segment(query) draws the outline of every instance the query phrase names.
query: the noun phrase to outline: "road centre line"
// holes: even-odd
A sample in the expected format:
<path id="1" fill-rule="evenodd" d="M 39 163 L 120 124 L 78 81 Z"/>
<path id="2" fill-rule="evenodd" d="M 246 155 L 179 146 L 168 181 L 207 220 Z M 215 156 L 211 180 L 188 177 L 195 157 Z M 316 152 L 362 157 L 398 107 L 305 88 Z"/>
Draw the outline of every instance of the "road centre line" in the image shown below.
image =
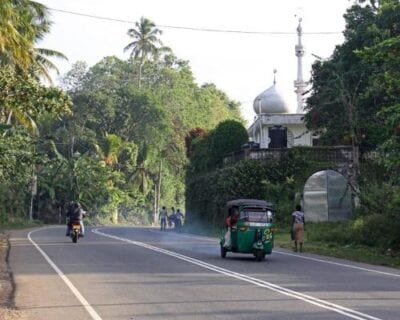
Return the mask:
<path id="1" fill-rule="evenodd" d="M 327 260 L 309 257 L 302 254 L 297 254 L 289 253 L 277 250 L 274 249 L 273 253 L 290 256 L 301 259 L 313 261 L 323 263 L 335 265 L 343 267 L 348 268 L 364 271 L 384 275 L 396 277 L 400 278 L 400 274 L 376 270 L 358 266 L 342 263 Z M 197 239 L 209 241 L 218 241 L 218 239 L 217 238 L 205 237 L 198 237 L 194 236 L 195 239 Z M 191 238 L 191 236 L 180 234 L 175 234 L 178 236 L 186 237 Z M 154 232 L 156 231 L 151 231 Z"/>
<path id="2" fill-rule="evenodd" d="M 213 238 L 204 236 L 198 236 L 189 234 L 177 233 L 174 232 L 173 235 L 175 235 L 181 237 L 189 238 L 194 239 L 198 239 L 204 241 L 215 243 L 216 239 L 217 238 Z M 158 234 L 164 233 L 166 231 L 148 229 L 150 232 Z M 172 233 L 168 233 L 166 234 L 172 235 Z"/>
<path id="3" fill-rule="evenodd" d="M 93 320 L 102 320 L 102 319 L 83 296 L 72 283 L 50 258 L 32 239 L 31 236 L 32 233 L 44 229 L 37 229 L 30 232 L 29 232 L 27 236 L 29 240 L 42 255 L 49 264 L 56 272 L 61 278 L 73 293 L 86 310 L 89 313 Z"/>
<path id="4" fill-rule="evenodd" d="M 308 303 L 346 316 L 353 319 L 362 320 L 370 319 L 371 320 L 382 320 L 382 319 L 365 314 L 352 309 L 348 308 L 323 300 L 289 289 L 276 285 L 272 283 L 255 278 L 204 262 L 172 251 L 167 250 L 144 243 L 112 235 L 99 231 L 99 229 L 92 229 L 92 232 L 96 234 L 132 244 L 141 247 L 179 259 L 227 276 L 253 284 L 259 287 L 266 288 L 279 293 Z"/>

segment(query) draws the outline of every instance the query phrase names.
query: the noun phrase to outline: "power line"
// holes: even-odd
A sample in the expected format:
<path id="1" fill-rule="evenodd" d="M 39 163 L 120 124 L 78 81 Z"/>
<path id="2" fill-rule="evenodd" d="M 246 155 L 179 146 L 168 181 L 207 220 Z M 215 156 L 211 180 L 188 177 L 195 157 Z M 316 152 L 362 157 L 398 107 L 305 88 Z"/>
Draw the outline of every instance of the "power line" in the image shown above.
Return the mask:
<path id="1" fill-rule="evenodd" d="M 273 31 L 254 31 L 236 30 L 220 29 L 206 28 L 186 27 L 182 26 L 160 25 L 155 25 L 160 28 L 171 29 L 186 30 L 193 31 L 206 32 L 229 33 L 247 34 L 270 35 L 292 35 L 297 33 L 295 32 Z M 71 11 L 53 8 L 47 8 L 52 11 L 63 13 L 80 16 L 96 19 L 117 22 L 131 24 L 136 23 L 133 21 L 121 19 L 107 17 Z M 314 35 L 329 35 L 340 34 L 343 32 L 331 31 L 326 31 L 322 32 L 303 32 L 303 34 Z"/>

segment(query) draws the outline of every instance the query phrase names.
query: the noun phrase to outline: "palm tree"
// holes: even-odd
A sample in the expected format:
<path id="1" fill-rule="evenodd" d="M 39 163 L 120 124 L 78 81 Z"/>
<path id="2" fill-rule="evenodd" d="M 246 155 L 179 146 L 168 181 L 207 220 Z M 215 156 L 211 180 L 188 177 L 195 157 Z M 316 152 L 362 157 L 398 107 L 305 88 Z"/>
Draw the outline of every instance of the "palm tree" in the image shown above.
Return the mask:
<path id="1" fill-rule="evenodd" d="M 157 57 L 159 52 L 162 47 L 162 43 L 158 36 L 162 34 L 162 31 L 155 27 L 155 24 L 147 18 L 141 17 L 140 22 L 135 22 L 135 28 L 129 29 L 127 34 L 134 40 L 124 48 L 124 51 L 131 51 L 130 56 L 135 59 L 139 59 L 139 69 L 138 82 L 139 88 L 141 83 L 142 69 L 144 63 L 149 56 Z"/>
<path id="2" fill-rule="evenodd" d="M 113 134 L 107 134 L 101 144 L 95 144 L 95 148 L 101 162 L 105 165 L 109 167 L 118 172 L 120 169 L 119 159 L 125 151 L 129 155 L 127 161 L 136 162 L 136 146 L 134 143 L 125 141 L 117 135 Z M 115 187 L 115 183 L 110 179 L 108 184 L 109 186 L 110 199 L 111 199 L 113 207 L 112 218 L 113 223 L 118 224 L 118 206 L 122 199 L 121 195 L 122 193 L 119 189 Z"/>
<path id="3" fill-rule="evenodd" d="M 25 36 L 34 44 L 43 39 L 46 34 L 50 32 L 51 22 L 48 17 L 48 11 L 47 7 L 34 1 L 26 0 L 16 0 L 18 1 L 22 1 L 24 5 L 20 11 L 23 18 L 31 28 L 24 31 Z M 53 83 L 48 70 L 54 70 L 58 74 L 59 72 L 56 66 L 47 58 L 52 57 L 67 60 L 66 56 L 60 52 L 54 50 L 34 47 L 30 51 L 32 63 L 29 71 L 31 75 L 38 79 L 43 78 L 51 84 Z"/>
<path id="4" fill-rule="evenodd" d="M 31 34 L 33 30 L 32 28 L 23 17 L 27 17 L 22 12 L 22 8 L 25 6 L 27 1 L 1 0 L 0 5 L 0 65 L 12 65 L 16 66 L 22 70 L 26 70 L 32 62 L 32 57 L 30 53 L 33 47 L 32 41 L 29 37 L 25 37 L 28 30 Z"/>
<path id="5" fill-rule="evenodd" d="M 48 71 L 53 70 L 58 71 L 54 64 L 47 57 L 53 57 L 67 59 L 62 53 L 52 50 L 39 48 L 34 48 L 35 43 L 43 39 L 45 35 L 49 32 L 51 23 L 48 17 L 48 10 L 44 5 L 35 1 L 25 0 L 0 0 L 0 66 L 12 66 L 18 70 L 29 73 L 37 78 L 43 77 L 52 84 Z"/>

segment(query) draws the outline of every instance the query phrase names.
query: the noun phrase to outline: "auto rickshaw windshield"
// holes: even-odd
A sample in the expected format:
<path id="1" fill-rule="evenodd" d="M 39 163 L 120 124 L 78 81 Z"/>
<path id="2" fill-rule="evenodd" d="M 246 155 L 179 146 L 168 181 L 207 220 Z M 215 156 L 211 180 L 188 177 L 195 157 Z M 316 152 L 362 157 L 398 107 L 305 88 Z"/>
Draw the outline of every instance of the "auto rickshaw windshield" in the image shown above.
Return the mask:
<path id="1" fill-rule="evenodd" d="M 273 215 L 272 211 L 265 208 L 246 208 L 241 211 L 240 215 L 240 219 L 246 221 L 250 222 L 254 222 L 271 223 L 273 219 Z"/>

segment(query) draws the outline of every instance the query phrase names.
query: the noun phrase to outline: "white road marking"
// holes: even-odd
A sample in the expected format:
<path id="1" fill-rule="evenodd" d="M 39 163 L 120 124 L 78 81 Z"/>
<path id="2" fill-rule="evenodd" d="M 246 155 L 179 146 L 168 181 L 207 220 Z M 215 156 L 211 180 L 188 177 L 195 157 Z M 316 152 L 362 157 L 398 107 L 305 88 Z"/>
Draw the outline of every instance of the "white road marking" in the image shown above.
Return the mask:
<path id="1" fill-rule="evenodd" d="M 274 248 L 273 253 L 295 257 L 296 258 L 308 260 L 322 263 L 335 265 L 343 267 L 348 268 L 364 271 L 374 273 L 390 276 L 396 277 L 400 277 L 400 274 L 382 271 L 377 270 L 358 266 L 342 263 L 321 259 L 309 257 L 302 254 L 297 254 L 289 253 L 281 251 L 275 249 Z M 204 237 L 200 237 L 194 236 L 193 238 L 206 241 L 211 241 L 215 242 L 218 241 L 218 238 Z M 184 237 L 191 238 L 191 236 L 182 234 L 175 234 L 176 236 L 180 236 Z"/>
<path id="2" fill-rule="evenodd" d="M 387 272 L 371 269 L 352 265 L 340 263 L 337 262 L 320 259 L 309 257 L 306 256 L 293 254 L 280 251 L 274 251 L 274 253 L 291 256 L 302 259 L 314 261 L 329 264 L 335 265 L 343 267 L 355 269 L 374 273 L 391 276 L 396 277 L 400 277 L 400 274 L 398 274 Z"/>
<path id="3" fill-rule="evenodd" d="M 311 304 L 343 315 L 353 319 L 362 320 L 370 319 L 371 320 L 382 320 L 382 319 L 348 308 L 323 300 L 289 289 L 276 285 L 272 283 L 255 278 L 204 262 L 172 251 L 167 250 L 144 243 L 112 235 L 99 231 L 99 229 L 91 229 L 96 234 L 111 238 L 117 240 L 125 242 L 157 252 L 165 254 L 210 270 L 234 278 L 253 284 L 260 287 L 266 288 L 279 293 Z"/>
<path id="4" fill-rule="evenodd" d="M 102 319 L 98 314 L 91 306 L 88 302 L 72 283 L 49 257 L 32 239 L 31 236 L 32 233 L 42 229 L 37 229 L 28 233 L 28 236 L 27 236 L 29 240 L 42 255 L 45 259 L 61 278 L 74 294 L 76 297 L 87 311 L 89 313 L 93 320 L 102 320 Z"/>

